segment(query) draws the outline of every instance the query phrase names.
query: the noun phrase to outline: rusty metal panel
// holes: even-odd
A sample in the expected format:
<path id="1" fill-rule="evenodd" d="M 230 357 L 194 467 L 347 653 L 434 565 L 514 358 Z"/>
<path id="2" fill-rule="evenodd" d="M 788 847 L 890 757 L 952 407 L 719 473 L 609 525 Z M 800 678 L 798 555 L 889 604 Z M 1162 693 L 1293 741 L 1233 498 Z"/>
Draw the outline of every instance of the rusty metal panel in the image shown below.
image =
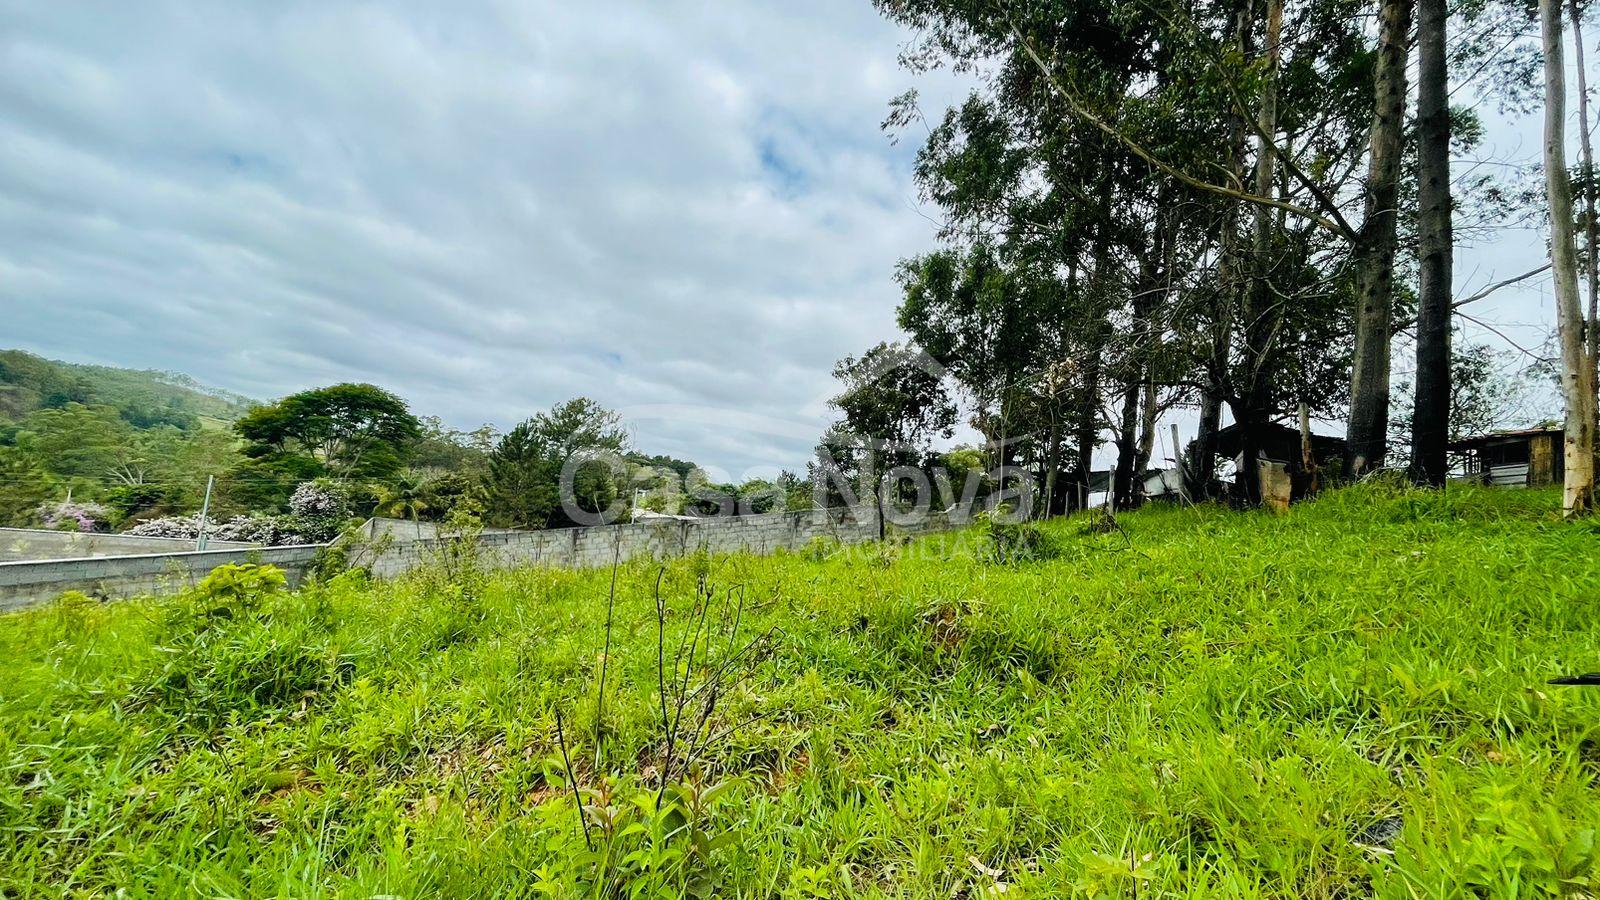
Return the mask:
<path id="1" fill-rule="evenodd" d="M 1554 455 L 1554 442 L 1551 435 L 1536 435 L 1530 439 L 1527 484 L 1531 486 L 1548 485 L 1554 483 Z"/>

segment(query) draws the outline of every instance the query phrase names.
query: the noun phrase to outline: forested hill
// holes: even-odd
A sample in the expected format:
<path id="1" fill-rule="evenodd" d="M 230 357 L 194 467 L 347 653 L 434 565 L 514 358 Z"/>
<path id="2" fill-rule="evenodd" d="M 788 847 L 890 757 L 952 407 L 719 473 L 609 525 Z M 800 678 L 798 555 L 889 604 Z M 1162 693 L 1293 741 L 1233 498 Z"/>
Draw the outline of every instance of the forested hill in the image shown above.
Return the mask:
<path id="1" fill-rule="evenodd" d="M 137 428 L 168 424 L 184 427 L 196 423 L 213 426 L 233 421 L 254 403 L 249 398 L 205 386 L 184 374 L 151 370 L 135 370 L 48 360 L 21 350 L 4 350 L 0 352 L 0 418 L 19 419 L 38 409 L 57 408 L 73 403 L 113 406 L 125 421 Z"/>
<path id="2" fill-rule="evenodd" d="M 444 520 L 456 512 L 498 526 L 541 528 L 575 524 L 557 491 L 567 462 L 574 454 L 608 453 L 626 465 L 599 464 L 581 475 L 575 488 L 590 512 L 638 503 L 660 512 L 768 511 L 778 500 L 808 502 L 811 488 L 789 472 L 778 480 L 716 485 L 696 463 L 635 448 L 621 416 L 588 398 L 575 398 L 531 415 L 504 434 L 488 423 L 467 433 L 448 426 L 437 416 L 417 416 L 402 397 L 370 383 L 345 383 L 309 389 L 262 404 L 210 388 L 180 374 L 61 363 L 18 350 L 0 351 L 0 526 L 128 531 L 173 538 L 198 536 L 200 510 L 219 525 L 216 537 L 278 544 L 327 540 L 346 524 L 373 515 L 398 515 L 419 520 Z"/>

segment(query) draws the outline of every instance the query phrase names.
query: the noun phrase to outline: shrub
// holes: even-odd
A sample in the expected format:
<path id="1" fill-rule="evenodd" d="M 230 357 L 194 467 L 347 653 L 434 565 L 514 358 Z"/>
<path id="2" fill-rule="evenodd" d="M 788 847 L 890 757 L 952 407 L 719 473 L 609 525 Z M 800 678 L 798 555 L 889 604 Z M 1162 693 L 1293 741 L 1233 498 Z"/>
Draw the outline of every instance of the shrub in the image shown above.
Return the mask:
<path id="1" fill-rule="evenodd" d="M 1037 522 L 1016 519 L 1009 511 L 1001 509 L 981 513 L 974 517 L 974 535 L 978 542 L 977 554 L 980 559 L 992 563 L 1005 564 L 1052 559 L 1062 555 L 1062 549 L 1058 541 Z"/>
<path id="2" fill-rule="evenodd" d="M 197 586 L 197 599 L 210 606 L 212 614 L 255 609 L 264 595 L 273 594 L 287 585 L 285 573 L 274 565 L 224 564 L 214 569 Z"/>
<path id="3" fill-rule="evenodd" d="M 124 534 L 134 536 L 181 539 L 194 539 L 199 535 L 199 516 L 168 516 L 139 523 L 126 530 Z"/>
<path id="4" fill-rule="evenodd" d="M 261 514 L 235 516 L 222 522 L 213 521 L 206 531 L 210 540 L 244 543 L 256 543 L 273 546 L 319 543 L 338 532 L 326 533 L 320 524 L 314 523 L 313 529 L 307 530 L 303 521 L 295 516 L 277 516 Z M 125 534 L 140 536 L 174 538 L 192 540 L 198 539 L 200 527 L 199 516 L 172 516 L 146 521 L 128 529 Z"/>
<path id="5" fill-rule="evenodd" d="M 38 511 L 38 516 L 46 528 L 87 533 L 92 532 L 102 532 L 107 530 L 111 513 L 106 507 L 99 504 L 71 501 L 61 501 L 43 504 Z"/>
<path id="6" fill-rule="evenodd" d="M 309 538 L 309 542 L 321 542 L 332 538 L 339 532 L 350 513 L 350 495 L 348 490 L 334 482 L 319 480 L 299 484 L 289 502 L 292 530 Z"/>
<path id="7" fill-rule="evenodd" d="M 840 550 L 841 545 L 838 539 L 831 536 L 820 535 L 810 539 L 799 551 L 799 555 L 811 562 L 816 563 L 824 562 Z"/>

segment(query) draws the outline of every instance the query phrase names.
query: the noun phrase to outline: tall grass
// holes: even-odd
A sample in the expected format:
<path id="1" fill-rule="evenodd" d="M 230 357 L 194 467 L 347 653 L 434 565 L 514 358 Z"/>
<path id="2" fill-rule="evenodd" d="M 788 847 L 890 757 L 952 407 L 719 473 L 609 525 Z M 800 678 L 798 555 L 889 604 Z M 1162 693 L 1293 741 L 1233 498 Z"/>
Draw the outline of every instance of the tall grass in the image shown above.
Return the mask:
<path id="1" fill-rule="evenodd" d="M 810 548 L 798 553 L 623 564 L 617 574 L 609 657 L 604 658 L 610 572 L 475 572 L 469 590 L 435 571 L 377 584 L 353 572 L 293 593 L 264 587 L 217 615 L 210 593 L 101 605 L 77 597 L 0 621 L 0 890 L 7 896 L 492 896 L 703 895 L 756 897 L 1341 897 L 1578 896 L 1600 891 L 1600 690 L 1547 686 L 1553 675 L 1600 670 L 1600 533 L 1558 520 L 1552 493 L 1455 489 L 1440 495 L 1380 484 L 1332 493 L 1285 516 L 1157 507 L 1121 516 L 1114 533 L 1059 519 L 1033 537 L 1049 554 L 997 554 L 975 533 L 936 536 L 891 549 Z M 728 731 L 683 780 L 677 813 L 661 816 L 659 575 L 669 648 L 688 636 L 702 583 L 744 592 L 744 629 L 782 635 L 763 668 L 729 688 L 710 715 Z M 596 817 L 617 816 L 609 864 L 584 840 L 572 788 Z M 600 726 L 606 767 L 593 766 Z M 555 731 L 562 710 L 567 760 Z"/>

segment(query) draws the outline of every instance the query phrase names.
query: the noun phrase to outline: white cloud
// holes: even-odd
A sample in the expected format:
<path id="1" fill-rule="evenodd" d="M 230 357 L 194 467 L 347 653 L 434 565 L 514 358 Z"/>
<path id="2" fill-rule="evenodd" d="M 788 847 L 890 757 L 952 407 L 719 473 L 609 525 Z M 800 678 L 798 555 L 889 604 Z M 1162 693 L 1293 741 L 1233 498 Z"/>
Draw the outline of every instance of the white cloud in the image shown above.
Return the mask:
<path id="1" fill-rule="evenodd" d="M 894 262 L 929 245 L 932 227 L 915 209 L 909 146 L 893 147 L 877 129 L 889 97 L 913 83 L 892 64 L 901 35 L 859 0 L 807 4 L 476 4 L 110 5 L 14 4 L 0 49 L 0 300 L 7 312 L 7 341 L 63 358 L 186 371 L 207 382 L 265 398 L 337 379 L 373 380 L 459 425 L 508 424 L 564 398 L 584 393 L 623 410 L 709 407 L 728 414 L 681 422 L 635 417 L 636 438 L 644 448 L 702 459 L 737 474 L 752 465 L 802 465 L 821 420 L 796 416 L 828 383 L 833 360 L 893 334 Z"/>
<path id="2" fill-rule="evenodd" d="M 916 137 L 894 147 L 878 129 L 889 98 L 916 84 L 931 116 L 965 90 L 956 79 L 911 77 L 894 64 L 903 35 L 862 0 L 771 4 L 640 0 L 599 5 L 544 2 L 62 3 L 0 2 L 0 281 L 5 341 L 61 358 L 185 371 L 208 383 L 264 398 L 336 380 L 372 380 L 457 425 L 508 424 L 578 393 L 634 414 L 636 439 L 645 449 L 698 459 L 738 475 L 755 465 L 801 466 L 824 423 L 813 402 L 828 393 L 833 361 L 894 335 L 894 262 L 930 246 L 934 228 L 917 207 L 909 170 Z M 1457 261 L 1462 290 L 1533 267 L 1542 253 L 1539 234 L 1509 233 Z M 1497 320 L 1549 321 L 1541 286 L 1530 284 L 1484 305 Z M 1490 122 L 1494 144 L 1513 148 L 1537 123 Z M 681 408 L 722 412 L 674 419 Z"/>

